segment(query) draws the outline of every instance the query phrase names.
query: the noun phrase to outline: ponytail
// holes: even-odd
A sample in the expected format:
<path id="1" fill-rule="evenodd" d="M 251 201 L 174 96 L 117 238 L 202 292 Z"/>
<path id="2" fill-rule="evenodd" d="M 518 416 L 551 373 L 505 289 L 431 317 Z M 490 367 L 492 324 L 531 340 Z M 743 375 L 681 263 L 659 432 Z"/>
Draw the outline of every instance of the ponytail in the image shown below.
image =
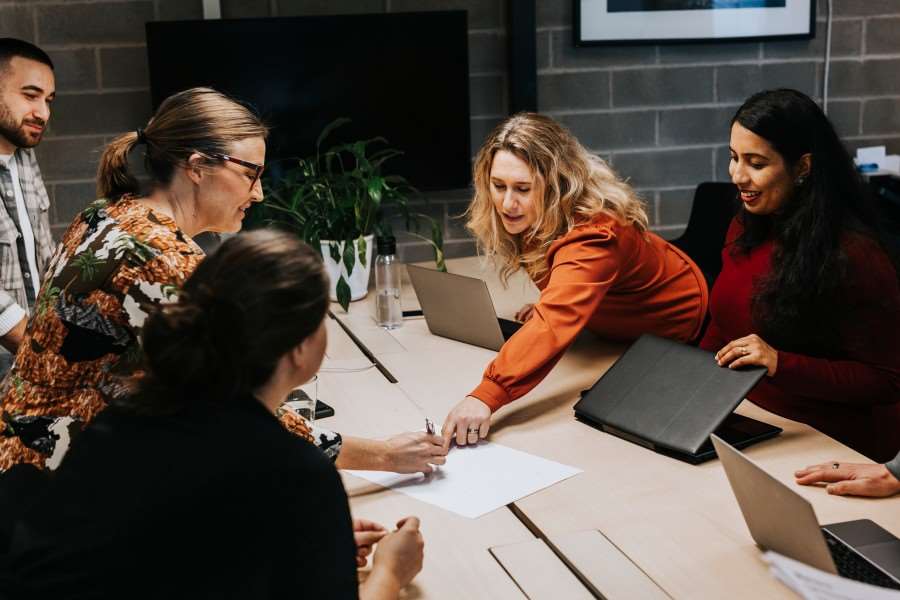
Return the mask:
<path id="1" fill-rule="evenodd" d="M 138 143 L 139 138 L 137 132 L 129 132 L 115 138 L 108 144 L 101 157 L 97 174 L 97 193 L 99 198 L 117 199 L 127 194 L 138 194 L 140 189 L 139 181 L 129 172 L 128 157 L 130 152 Z"/>
<path id="2" fill-rule="evenodd" d="M 185 165 L 194 152 L 209 156 L 229 153 L 229 143 L 256 137 L 265 138 L 268 133 L 267 127 L 248 107 L 211 88 L 197 87 L 179 92 L 165 99 L 144 129 L 126 133 L 115 138 L 103 152 L 97 172 L 97 190 L 99 197 L 115 201 L 127 194 L 140 194 L 140 184 L 128 167 L 128 155 L 137 145 L 146 144 L 146 150 L 143 154 L 143 163 L 149 177 L 151 187 L 169 185 L 177 167 Z"/>
<path id="3" fill-rule="evenodd" d="M 185 399 L 205 397 L 226 400 L 251 393 L 255 382 L 246 362 L 242 341 L 246 339 L 243 309 L 226 298 L 216 299 L 208 292 L 202 296 L 184 293 L 177 303 L 163 308 L 144 332 L 143 341 L 146 362 L 152 377 L 147 383 L 153 382 L 158 396 L 171 400 L 175 397 Z M 272 373 L 266 372 L 261 375 L 267 379 Z"/>

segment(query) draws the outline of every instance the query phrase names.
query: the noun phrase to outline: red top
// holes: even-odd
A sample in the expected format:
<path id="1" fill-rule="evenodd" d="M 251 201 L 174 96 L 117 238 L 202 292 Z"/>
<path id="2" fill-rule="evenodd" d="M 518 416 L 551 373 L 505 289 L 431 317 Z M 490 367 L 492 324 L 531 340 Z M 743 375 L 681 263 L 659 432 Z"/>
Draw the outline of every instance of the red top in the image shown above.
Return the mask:
<path id="1" fill-rule="evenodd" d="M 847 280 L 840 289 L 852 308 L 846 311 L 839 326 L 842 346 L 836 357 L 827 358 L 778 350 L 777 370 L 774 377 L 764 377 L 748 396 L 751 401 L 771 412 L 809 425 L 879 462 L 890 460 L 900 451 L 900 286 L 895 272 L 887 256 L 873 240 L 858 234 L 846 234 L 841 244 L 848 260 Z M 712 290 L 710 304 L 711 321 L 700 346 L 714 352 L 732 340 L 755 333 L 766 339 L 752 323 L 750 302 L 755 280 L 770 272 L 774 242 L 770 240 L 753 249 L 749 254 L 732 254 L 730 245 L 743 231 L 736 218 L 730 226 L 722 254 L 723 268 Z"/>
<path id="2" fill-rule="evenodd" d="M 642 232 L 632 225 L 623 225 L 607 214 L 601 212 L 589 222 L 576 227 L 551 244 L 547 254 L 548 274 L 535 284 L 542 291 L 531 317 L 503 346 L 498 355 L 486 369 L 482 382 L 471 394 L 494 410 L 530 391 L 549 373 L 582 329 L 586 328 L 608 339 L 633 340 L 645 332 L 682 341 L 689 341 L 699 336 L 708 303 L 708 292 L 702 272 L 684 253 L 654 234 Z"/>

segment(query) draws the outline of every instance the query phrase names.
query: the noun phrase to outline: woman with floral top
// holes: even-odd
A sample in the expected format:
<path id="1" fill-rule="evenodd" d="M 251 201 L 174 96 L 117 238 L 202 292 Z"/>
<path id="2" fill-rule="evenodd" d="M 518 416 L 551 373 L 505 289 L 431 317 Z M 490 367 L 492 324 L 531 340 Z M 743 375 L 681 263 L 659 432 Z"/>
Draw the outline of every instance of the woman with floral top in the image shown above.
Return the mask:
<path id="1" fill-rule="evenodd" d="M 68 228 L 51 262 L 12 369 L 0 386 L 0 474 L 21 463 L 54 469 L 66 452 L 71 438 L 113 400 L 128 394 L 141 369 L 140 333 L 147 315 L 161 303 L 168 302 L 205 256 L 191 238 L 202 232 L 237 232 L 247 209 L 263 198 L 260 176 L 264 168 L 266 127 L 248 108 L 210 88 L 193 88 L 174 95 L 164 101 L 145 128 L 116 137 L 103 152 L 98 171 L 98 200 L 89 205 Z M 418 433 L 400 435 L 385 441 L 361 440 L 311 428 L 295 414 L 282 410 L 282 421 L 291 431 L 314 442 L 332 458 L 336 458 L 343 442 L 344 450 L 336 465 L 343 468 L 380 469 L 402 472 L 431 471 L 430 465 L 444 462 L 440 438 Z M 151 182 L 149 193 L 142 196 L 139 183 L 127 165 L 130 151 L 143 148 L 145 166 Z"/>

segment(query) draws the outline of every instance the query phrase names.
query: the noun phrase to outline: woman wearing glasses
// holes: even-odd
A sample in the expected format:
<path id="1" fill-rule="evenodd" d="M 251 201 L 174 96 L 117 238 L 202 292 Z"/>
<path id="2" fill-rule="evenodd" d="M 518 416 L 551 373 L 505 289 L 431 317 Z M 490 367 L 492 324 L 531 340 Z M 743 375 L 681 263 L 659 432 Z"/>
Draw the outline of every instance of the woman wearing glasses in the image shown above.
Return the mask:
<path id="1" fill-rule="evenodd" d="M 118 136 L 104 150 L 98 172 L 98 200 L 89 205 L 68 228 L 51 262 L 12 369 L 0 387 L 0 474 L 21 463 L 54 469 L 68 448 L 70 437 L 115 399 L 128 394 L 141 370 L 142 355 L 139 339 L 145 319 L 155 306 L 173 300 L 177 290 L 205 256 L 191 238 L 201 232 L 238 232 L 247 209 L 264 197 L 259 179 L 265 159 L 267 127 L 249 109 L 210 88 L 193 88 L 166 98 L 145 129 Z M 408 433 L 385 441 L 360 440 L 313 428 L 289 411 L 281 417 L 289 430 L 315 443 L 333 459 L 344 444 L 337 466 L 405 472 L 431 471 L 430 465 L 444 462 L 440 437 Z M 137 178 L 129 171 L 128 157 L 131 150 L 142 150 L 151 186 L 143 196 Z"/>

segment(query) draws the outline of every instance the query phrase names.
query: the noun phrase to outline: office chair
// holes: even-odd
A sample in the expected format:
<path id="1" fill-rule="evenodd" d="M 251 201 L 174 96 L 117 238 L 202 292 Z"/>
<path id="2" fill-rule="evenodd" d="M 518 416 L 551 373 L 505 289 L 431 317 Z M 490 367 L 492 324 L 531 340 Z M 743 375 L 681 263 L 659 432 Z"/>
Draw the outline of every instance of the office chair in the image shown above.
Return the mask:
<path id="1" fill-rule="evenodd" d="M 739 207 L 736 188 L 732 183 L 718 182 L 704 182 L 697 186 L 695 193 L 687 227 L 681 236 L 671 242 L 690 256 L 703 272 L 710 290 L 722 267 L 721 253 L 729 225 Z"/>

